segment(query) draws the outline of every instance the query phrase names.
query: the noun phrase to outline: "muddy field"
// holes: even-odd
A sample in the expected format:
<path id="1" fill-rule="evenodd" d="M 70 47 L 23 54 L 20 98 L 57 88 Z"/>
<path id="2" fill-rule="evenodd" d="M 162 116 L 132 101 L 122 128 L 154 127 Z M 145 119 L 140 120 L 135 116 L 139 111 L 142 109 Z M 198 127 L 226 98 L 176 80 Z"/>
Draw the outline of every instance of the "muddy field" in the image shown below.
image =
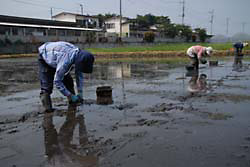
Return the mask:
<path id="1" fill-rule="evenodd" d="M 84 99 L 84 104 L 78 107 L 68 106 L 66 100 L 55 88 L 53 95 L 53 104 L 56 111 L 52 114 L 43 114 L 39 98 L 39 84 L 37 76 L 37 64 L 35 58 L 26 58 L 22 59 L 0 59 L 0 74 L 1 78 L 0 85 L 0 167 L 39 167 L 43 166 L 70 167 L 92 167 L 96 166 L 103 167 L 166 167 L 185 167 L 189 166 L 196 167 L 250 167 L 250 161 L 250 69 L 250 62 L 245 61 L 243 68 L 237 69 L 232 68 L 232 58 L 219 62 L 219 66 L 213 67 L 206 65 L 201 66 L 199 75 L 194 75 L 187 73 L 184 67 L 169 68 L 166 64 L 141 64 L 108 63 L 95 65 L 94 74 L 85 76 Z M 113 96 L 113 105 L 96 105 L 96 87 L 111 85 Z"/>

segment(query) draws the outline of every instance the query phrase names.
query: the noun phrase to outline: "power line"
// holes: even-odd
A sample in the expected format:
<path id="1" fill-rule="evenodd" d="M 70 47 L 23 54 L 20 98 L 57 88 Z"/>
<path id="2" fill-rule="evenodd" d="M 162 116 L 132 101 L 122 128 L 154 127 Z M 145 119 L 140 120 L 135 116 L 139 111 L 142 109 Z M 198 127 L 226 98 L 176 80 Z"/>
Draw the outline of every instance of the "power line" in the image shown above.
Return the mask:
<path id="1" fill-rule="evenodd" d="M 245 32 L 245 28 L 246 22 L 242 22 L 242 32 L 244 33 Z"/>
<path id="2" fill-rule="evenodd" d="M 180 2 L 182 5 L 182 16 L 181 14 L 182 20 L 182 25 L 184 25 L 184 21 L 185 13 L 185 0 L 184 0 Z"/>
<path id="3" fill-rule="evenodd" d="M 25 1 L 19 0 L 11 0 L 15 2 L 24 4 L 34 6 L 45 8 L 50 9 L 52 8 L 55 9 L 67 11 L 72 11 L 72 9 L 68 9 L 56 7 L 54 7 L 46 5 L 39 4 Z"/>
<path id="4" fill-rule="evenodd" d="M 229 29 L 229 18 L 227 16 L 226 21 L 226 34 L 228 37 Z"/>
<path id="5" fill-rule="evenodd" d="M 122 1 L 120 0 L 120 40 L 122 37 Z"/>
<path id="6" fill-rule="evenodd" d="M 210 33 L 212 36 L 213 30 L 213 25 L 214 13 L 214 9 L 211 11 L 209 11 L 209 15 L 210 13 L 211 15 L 210 25 L 211 23 L 210 27 L 211 25 L 210 29 Z"/>
<path id="7" fill-rule="evenodd" d="M 80 4 L 81 11 L 81 15 L 83 15 L 83 4 Z"/>
<path id="8" fill-rule="evenodd" d="M 51 19 L 52 21 L 53 15 L 53 11 L 52 7 L 50 9 Z"/>

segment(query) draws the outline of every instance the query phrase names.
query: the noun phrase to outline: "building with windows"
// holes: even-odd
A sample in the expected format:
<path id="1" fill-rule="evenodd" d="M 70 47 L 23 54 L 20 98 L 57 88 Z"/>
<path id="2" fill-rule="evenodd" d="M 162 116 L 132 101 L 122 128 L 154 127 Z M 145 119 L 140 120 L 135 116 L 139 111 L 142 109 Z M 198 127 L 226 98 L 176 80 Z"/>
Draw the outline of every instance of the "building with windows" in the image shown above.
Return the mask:
<path id="1" fill-rule="evenodd" d="M 98 18 L 94 16 L 84 15 L 75 14 L 73 13 L 63 12 L 61 13 L 60 13 L 52 17 L 52 19 L 57 21 L 72 22 L 77 24 L 77 26 L 85 28 L 96 28 L 96 29 L 100 28 L 99 21 L 99 19 Z"/>
<path id="2" fill-rule="evenodd" d="M 103 31 L 96 26 L 95 25 L 93 29 L 92 26 L 88 26 L 88 28 L 83 26 L 77 22 L 64 21 L 50 20 L 39 19 L 19 17 L 9 16 L 0 15 L 0 40 L 5 43 L 6 41 L 14 43 L 16 42 L 31 43 L 38 43 L 50 41 L 57 41 L 61 40 L 74 43 L 82 43 L 92 41 L 98 41 L 99 32 L 100 34 Z"/>

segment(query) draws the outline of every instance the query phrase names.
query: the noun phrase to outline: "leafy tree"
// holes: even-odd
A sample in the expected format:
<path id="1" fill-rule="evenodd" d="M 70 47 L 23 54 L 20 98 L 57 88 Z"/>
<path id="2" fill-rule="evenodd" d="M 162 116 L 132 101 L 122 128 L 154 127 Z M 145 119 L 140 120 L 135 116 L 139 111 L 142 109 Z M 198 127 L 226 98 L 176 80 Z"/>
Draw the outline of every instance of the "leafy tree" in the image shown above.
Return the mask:
<path id="1" fill-rule="evenodd" d="M 151 14 L 147 14 L 143 16 L 141 15 L 137 15 L 136 19 L 138 24 L 140 28 L 148 28 L 153 25 L 158 24 L 170 24 L 171 21 L 170 20 L 168 16 L 155 16 Z"/>
<path id="2" fill-rule="evenodd" d="M 165 36 L 167 36 L 171 38 L 175 38 L 178 34 L 178 31 L 175 24 L 164 24 L 164 27 L 163 27 L 165 34 Z"/>
<path id="3" fill-rule="evenodd" d="M 195 31 L 195 33 L 197 33 L 199 37 L 201 42 L 205 42 L 208 37 L 206 30 L 207 29 L 201 28 L 196 28 Z"/>
<path id="4" fill-rule="evenodd" d="M 192 37 L 192 30 L 190 26 L 178 24 L 177 26 L 176 24 L 176 28 L 179 33 L 177 34 L 183 38 L 185 38 L 186 42 L 190 41 Z"/>

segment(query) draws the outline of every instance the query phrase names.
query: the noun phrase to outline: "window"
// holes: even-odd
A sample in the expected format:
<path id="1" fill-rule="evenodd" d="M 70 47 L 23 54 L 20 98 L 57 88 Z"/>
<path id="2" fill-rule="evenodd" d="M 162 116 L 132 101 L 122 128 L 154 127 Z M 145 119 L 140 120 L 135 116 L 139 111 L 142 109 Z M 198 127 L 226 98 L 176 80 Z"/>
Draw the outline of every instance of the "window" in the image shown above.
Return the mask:
<path id="1" fill-rule="evenodd" d="M 80 36 L 81 35 L 81 31 L 75 31 L 75 36 Z"/>
<path id="2" fill-rule="evenodd" d="M 75 31 L 73 30 L 67 30 L 67 36 L 75 36 Z"/>
<path id="3" fill-rule="evenodd" d="M 108 23 L 106 24 L 107 28 L 107 29 L 111 29 L 115 28 L 115 23 Z"/>
<path id="4" fill-rule="evenodd" d="M 10 35 L 10 28 L 5 26 L 0 26 L 0 34 L 3 35 Z"/>
<path id="5" fill-rule="evenodd" d="M 54 29 L 48 29 L 48 35 L 51 36 L 56 36 L 56 30 Z"/>
<path id="6" fill-rule="evenodd" d="M 12 29 L 12 35 L 16 36 L 17 34 L 18 36 L 18 28 L 14 27 Z"/>
<path id="7" fill-rule="evenodd" d="M 25 35 L 33 35 L 33 32 L 35 32 L 35 29 L 33 28 L 26 28 L 25 33 Z"/>
<path id="8" fill-rule="evenodd" d="M 38 28 L 37 31 L 39 33 L 43 36 L 46 36 L 46 29 Z"/>
<path id="9" fill-rule="evenodd" d="M 65 30 L 58 30 L 58 35 L 61 36 L 65 36 L 66 35 Z"/>

